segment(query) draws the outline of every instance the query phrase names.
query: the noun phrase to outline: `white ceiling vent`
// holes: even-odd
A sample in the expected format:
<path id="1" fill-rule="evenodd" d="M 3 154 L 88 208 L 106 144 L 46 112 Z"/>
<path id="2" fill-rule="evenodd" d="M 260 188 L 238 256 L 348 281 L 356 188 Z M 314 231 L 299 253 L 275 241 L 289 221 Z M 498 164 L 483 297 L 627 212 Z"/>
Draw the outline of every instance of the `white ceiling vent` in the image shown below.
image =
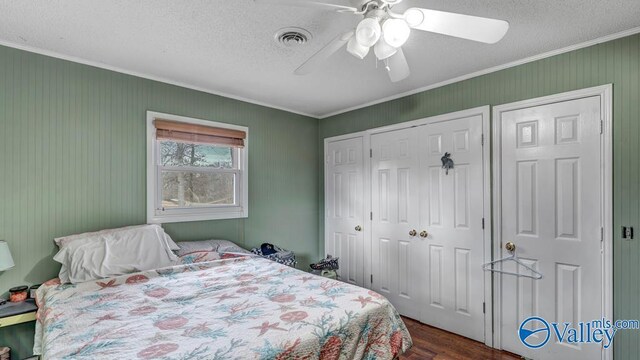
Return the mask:
<path id="1" fill-rule="evenodd" d="M 274 38 L 280 44 L 284 46 L 290 47 L 303 45 L 310 41 L 312 37 L 310 32 L 304 29 L 295 27 L 287 27 L 277 31 Z"/>

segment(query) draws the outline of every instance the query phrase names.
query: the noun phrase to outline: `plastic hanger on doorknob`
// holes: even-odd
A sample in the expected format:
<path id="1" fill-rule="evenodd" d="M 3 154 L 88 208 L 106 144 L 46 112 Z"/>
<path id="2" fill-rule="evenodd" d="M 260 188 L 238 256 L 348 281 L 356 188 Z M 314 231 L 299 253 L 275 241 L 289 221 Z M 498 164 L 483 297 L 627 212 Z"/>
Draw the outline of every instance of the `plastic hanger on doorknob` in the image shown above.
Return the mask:
<path id="1" fill-rule="evenodd" d="M 488 271 L 520 277 L 533 278 L 531 279 L 539 280 L 543 278 L 543 274 L 536 270 L 530 266 L 522 262 L 518 257 L 516 253 L 516 246 L 512 242 L 508 242 L 504 247 L 512 254 L 507 257 L 489 262 L 482 265 L 482 270 Z M 508 261 L 512 261 L 530 271 L 533 274 L 523 274 L 516 272 L 506 271 L 501 269 L 494 269 L 492 265 L 504 263 Z"/>

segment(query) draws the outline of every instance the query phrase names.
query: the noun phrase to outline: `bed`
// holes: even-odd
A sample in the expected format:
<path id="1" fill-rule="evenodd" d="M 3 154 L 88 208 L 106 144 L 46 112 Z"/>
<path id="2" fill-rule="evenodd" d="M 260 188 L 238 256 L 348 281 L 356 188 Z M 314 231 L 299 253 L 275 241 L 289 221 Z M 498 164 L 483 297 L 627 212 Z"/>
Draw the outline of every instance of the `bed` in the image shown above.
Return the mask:
<path id="1" fill-rule="evenodd" d="M 194 259 L 189 263 L 75 284 L 61 284 L 57 278 L 41 286 L 37 292 L 38 310 L 34 352 L 47 359 L 394 359 L 411 347 L 412 340 L 397 311 L 384 297 L 372 291 L 341 282 L 313 275 L 258 257 L 222 253 L 220 259 Z"/>

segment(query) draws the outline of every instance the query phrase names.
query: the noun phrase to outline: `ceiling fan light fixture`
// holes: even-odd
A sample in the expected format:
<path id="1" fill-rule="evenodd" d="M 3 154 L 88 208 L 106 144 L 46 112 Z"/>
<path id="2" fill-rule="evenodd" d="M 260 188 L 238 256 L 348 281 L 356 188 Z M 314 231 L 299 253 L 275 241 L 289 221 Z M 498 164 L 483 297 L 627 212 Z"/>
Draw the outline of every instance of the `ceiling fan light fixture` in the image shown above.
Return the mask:
<path id="1" fill-rule="evenodd" d="M 422 24 L 424 20 L 424 13 L 418 9 L 416 8 L 410 8 L 405 11 L 403 15 L 405 20 L 410 27 L 414 27 L 418 26 Z"/>
<path id="2" fill-rule="evenodd" d="M 395 19 L 391 18 L 386 20 L 385 20 L 382 26 L 383 33 L 383 37 L 386 43 L 395 48 L 401 47 L 408 40 L 411 30 L 407 22 L 401 19 Z"/>
<path id="3" fill-rule="evenodd" d="M 408 77 L 410 73 L 408 62 L 403 52 L 403 47 L 413 30 L 422 31 L 490 44 L 500 41 L 509 29 L 509 22 L 502 20 L 414 7 L 406 9 L 402 14 L 391 9 L 403 0 L 350 0 L 354 7 L 310 1 L 286 0 L 262 0 L 294 5 L 309 6 L 349 13 L 360 16 L 364 14 L 364 19 L 360 20 L 355 29 L 340 34 L 318 51 L 293 72 L 298 75 L 305 75 L 318 68 L 320 64 L 346 45 L 348 52 L 359 59 L 364 59 L 373 48 L 376 58 L 384 63 L 392 82 L 400 81 Z M 304 41 L 303 36 L 291 35 L 287 34 L 285 41 L 297 43 Z"/>
<path id="4" fill-rule="evenodd" d="M 365 46 L 363 46 L 359 43 L 355 37 L 352 37 L 349 41 L 347 45 L 347 51 L 355 57 L 360 59 L 364 59 L 369 52 L 370 48 Z"/>
<path id="5" fill-rule="evenodd" d="M 375 18 L 364 18 L 358 25 L 356 29 L 356 39 L 360 45 L 366 47 L 370 47 L 374 45 L 380 39 L 382 31 L 379 21 Z"/>
<path id="6" fill-rule="evenodd" d="M 395 54 L 397 52 L 397 48 L 394 47 L 385 42 L 384 38 L 382 38 L 375 44 L 374 49 L 374 53 L 379 60 L 383 60 L 388 58 Z"/>

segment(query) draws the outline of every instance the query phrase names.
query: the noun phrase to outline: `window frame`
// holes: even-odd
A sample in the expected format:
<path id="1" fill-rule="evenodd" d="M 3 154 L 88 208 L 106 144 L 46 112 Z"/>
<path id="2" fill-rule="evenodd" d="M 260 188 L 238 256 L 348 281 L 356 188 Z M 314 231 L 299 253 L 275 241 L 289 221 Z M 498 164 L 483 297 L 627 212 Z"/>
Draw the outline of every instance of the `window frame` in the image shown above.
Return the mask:
<path id="1" fill-rule="evenodd" d="M 248 127 L 241 126 L 152 111 L 147 111 L 146 120 L 147 146 L 147 173 L 146 177 L 147 189 L 147 223 L 166 223 L 211 220 L 243 218 L 248 218 L 248 166 L 249 132 Z M 192 168 L 186 167 L 182 169 L 208 173 L 234 173 L 236 177 L 234 193 L 235 204 L 231 206 L 227 205 L 159 210 L 157 206 L 162 197 L 162 170 L 167 168 L 159 163 L 160 151 L 159 142 L 156 138 L 156 128 L 152 122 L 157 119 L 161 119 L 199 125 L 244 131 L 246 135 L 243 148 L 232 148 L 232 155 L 237 161 L 237 168 L 214 170 L 203 168 Z"/>

